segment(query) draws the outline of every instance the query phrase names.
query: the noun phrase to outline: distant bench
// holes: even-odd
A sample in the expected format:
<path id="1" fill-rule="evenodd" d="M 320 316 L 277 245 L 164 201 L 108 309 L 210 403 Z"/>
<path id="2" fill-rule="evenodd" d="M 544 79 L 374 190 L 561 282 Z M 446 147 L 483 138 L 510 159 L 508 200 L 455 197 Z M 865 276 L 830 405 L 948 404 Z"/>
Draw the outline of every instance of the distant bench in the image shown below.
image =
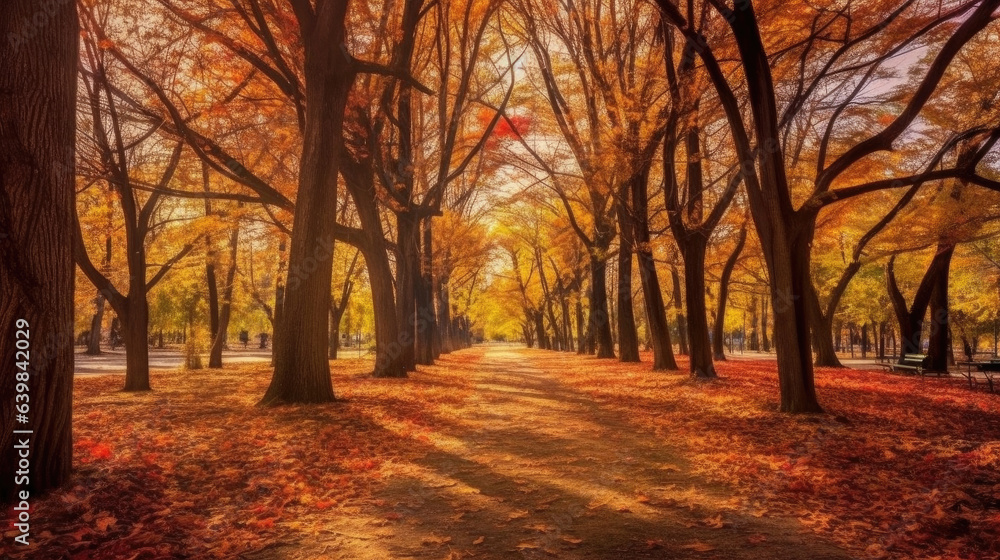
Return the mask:
<path id="1" fill-rule="evenodd" d="M 924 354 L 907 354 L 898 362 L 893 362 L 878 364 L 892 372 L 912 372 L 921 375 L 923 375 L 927 369 L 928 356 Z"/>
<path id="2" fill-rule="evenodd" d="M 988 361 L 976 362 L 972 361 L 962 362 L 958 365 L 967 365 L 967 371 L 962 371 L 962 375 L 968 379 L 970 389 L 973 389 L 974 382 L 978 382 L 978 378 L 974 375 L 972 368 L 975 367 L 976 371 L 983 373 L 986 382 L 991 393 L 995 392 L 995 387 L 994 382 L 996 374 L 1000 371 L 1000 358 L 995 358 Z"/>

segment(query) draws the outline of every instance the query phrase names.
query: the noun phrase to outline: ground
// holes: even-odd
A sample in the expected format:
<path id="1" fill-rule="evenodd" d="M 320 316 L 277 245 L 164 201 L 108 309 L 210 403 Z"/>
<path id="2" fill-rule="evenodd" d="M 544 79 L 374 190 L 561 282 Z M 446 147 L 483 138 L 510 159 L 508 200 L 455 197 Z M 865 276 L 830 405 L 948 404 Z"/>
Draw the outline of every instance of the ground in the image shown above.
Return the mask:
<path id="1" fill-rule="evenodd" d="M 718 364 L 721 380 L 698 383 L 681 372 L 651 372 L 646 364 L 625 364 L 576 355 L 508 347 L 480 347 L 451 354 L 404 380 L 378 380 L 365 376 L 372 364 L 358 359 L 332 363 L 339 402 L 324 406 L 255 407 L 270 378 L 267 364 L 234 364 L 221 371 L 155 371 L 151 394 L 119 393 L 120 375 L 77 378 L 75 390 L 75 475 L 72 487 L 33 502 L 31 549 L 0 548 L 0 556 L 18 558 L 244 558 L 248 559 L 525 558 L 1000 558 L 1000 427 L 1000 398 L 946 381 L 849 370 L 818 370 L 819 397 L 827 413 L 796 417 L 777 413 L 777 381 L 773 361 L 737 360 Z"/>

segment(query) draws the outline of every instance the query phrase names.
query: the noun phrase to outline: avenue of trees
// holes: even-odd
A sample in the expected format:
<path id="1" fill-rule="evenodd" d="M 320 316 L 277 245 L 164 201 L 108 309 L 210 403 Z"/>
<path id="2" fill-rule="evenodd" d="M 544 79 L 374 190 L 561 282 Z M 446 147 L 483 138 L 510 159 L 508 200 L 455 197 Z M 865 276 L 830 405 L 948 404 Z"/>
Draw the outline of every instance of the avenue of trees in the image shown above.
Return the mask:
<path id="1" fill-rule="evenodd" d="M 957 344 L 995 353 L 1000 307 L 1000 69 L 1000 0 L 799 1 L 645 0 L 85 0 L 40 6 L 31 0 L 7 0 L 0 9 L 0 287 L 1 359 L 15 363 L 13 327 L 20 318 L 31 324 L 32 487 L 39 490 L 61 485 L 70 473 L 72 345 L 79 337 L 92 354 L 115 323 L 126 352 L 125 391 L 156 390 L 149 376 L 149 348 L 181 337 L 194 368 L 202 352 L 215 369 L 238 332 L 272 333 L 274 372 L 261 405 L 333 402 L 330 359 L 338 357 L 342 334 L 374 352 L 373 376 L 401 378 L 482 337 L 636 363 L 648 349 L 654 370 L 676 370 L 683 354 L 691 375 L 706 380 L 735 348 L 776 352 L 780 410 L 791 413 L 822 412 L 814 387 L 814 366 L 838 367 L 845 352 L 879 355 L 929 354 L 933 369 L 946 369 Z M 2 461 L 12 464 L 13 411 L 3 406 Z M 0 398 L 13 403 L 14 369 L 0 372 Z"/>

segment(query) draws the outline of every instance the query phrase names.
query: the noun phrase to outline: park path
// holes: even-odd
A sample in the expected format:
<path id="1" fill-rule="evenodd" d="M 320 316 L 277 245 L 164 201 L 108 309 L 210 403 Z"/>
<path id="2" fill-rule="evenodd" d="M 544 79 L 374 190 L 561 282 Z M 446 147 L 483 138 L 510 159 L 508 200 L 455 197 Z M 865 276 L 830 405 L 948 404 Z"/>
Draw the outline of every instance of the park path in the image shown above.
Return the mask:
<path id="1" fill-rule="evenodd" d="M 602 408 L 587 397 L 561 383 L 551 352 L 541 366 L 532 362 L 533 350 L 490 347 L 462 351 L 479 353 L 478 359 L 452 363 L 463 370 L 449 372 L 473 379 L 475 389 L 458 407 L 454 426 L 445 426 L 436 451 L 392 477 L 379 497 L 391 522 L 347 519 L 331 538 L 284 555 L 272 548 L 269 557 L 388 558 L 546 558 L 625 559 L 682 558 L 841 559 L 850 555 L 801 531 L 795 520 L 738 514 L 721 508 L 732 499 L 726 488 L 707 483 L 692 474 L 683 460 L 649 434 L 641 433 L 624 418 Z M 579 362 L 583 359 L 567 355 L 566 360 Z M 449 357 L 443 357 L 442 366 L 449 367 Z"/>

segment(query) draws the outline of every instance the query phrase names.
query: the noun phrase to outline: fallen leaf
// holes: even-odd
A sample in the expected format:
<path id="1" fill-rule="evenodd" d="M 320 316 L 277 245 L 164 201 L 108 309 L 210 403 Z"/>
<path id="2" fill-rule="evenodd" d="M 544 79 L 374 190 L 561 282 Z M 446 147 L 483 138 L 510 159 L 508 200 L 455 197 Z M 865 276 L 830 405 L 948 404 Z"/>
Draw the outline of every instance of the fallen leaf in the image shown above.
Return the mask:
<path id="1" fill-rule="evenodd" d="M 426 546 L 433 545 L 441 546 L 440 545 L 450 542 L 453 538 L 445 536 L 432 535 L 422 538 L 421 543 Z"/>
<path id="2" fill-rule="evenodd" d="M 715 546 L 701 541 L 694 541 L 694 542 L 681 546 L 681 548 L 701 552 L 706 552 L 715 550 Z"/>
<path id="3" fill-rule="evenodd" d="M 719 529 L 724 527 L 724 522 L 721 514 L 717 514 L 717 515 L 709 518 L 703 519 L 702 522 L 703 525 L 709 528 L 715 529 Z"/>
<path id="4" fill-rule="evenodd" d="M 117 522 L 116 518 L 112 516 L 104 516 L 98 518 L 95 523 L 96 528 L 101 532 L 105 532 L 109 527 Z"/>

